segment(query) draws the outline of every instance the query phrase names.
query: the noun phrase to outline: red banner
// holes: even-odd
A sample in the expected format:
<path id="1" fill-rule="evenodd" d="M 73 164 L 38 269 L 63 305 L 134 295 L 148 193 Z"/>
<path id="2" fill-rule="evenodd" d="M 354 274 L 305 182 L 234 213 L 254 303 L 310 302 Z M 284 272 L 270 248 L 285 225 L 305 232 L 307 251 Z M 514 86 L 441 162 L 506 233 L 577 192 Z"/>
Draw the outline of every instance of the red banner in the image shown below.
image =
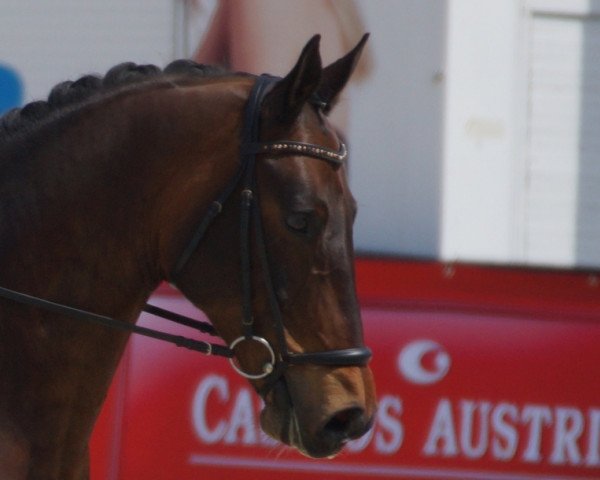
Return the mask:
<path id="1" fill-rule="evenodd" d="M 536 314 L 527 299 L 527 308 L 485 308 L 446 300 L 444 307 L 431 301 L 389 303 L 380 298 L 362 308 L 367 340 L 375 353 L 372 364 L 378 388 L 379 408 L 374 429 L 363 438 L 351 443 L 343 454 L 331 461 L 311 460 L 277 444 L 262 434 L 258 425 L 260 401 L 246 382 L 235 374 L 224 359 L 208 358 L 148 339 L 133 338 L 96 434 L 94 470 L 103 478 L 127 479 L 257 478 L 268 479 L 347 478 L 507 479 L 575 479 L 600 477 L 600 325 L 587 307 L 577 312 L 564 302 L 564 317 L 560 310 L 548 311 L 542 297 Z M 181 298 L 163 292 L 154 302 L 189 315 L 194 312 Z M 165 323 L 144 317 L 143 324 L 158 327 Z"/>

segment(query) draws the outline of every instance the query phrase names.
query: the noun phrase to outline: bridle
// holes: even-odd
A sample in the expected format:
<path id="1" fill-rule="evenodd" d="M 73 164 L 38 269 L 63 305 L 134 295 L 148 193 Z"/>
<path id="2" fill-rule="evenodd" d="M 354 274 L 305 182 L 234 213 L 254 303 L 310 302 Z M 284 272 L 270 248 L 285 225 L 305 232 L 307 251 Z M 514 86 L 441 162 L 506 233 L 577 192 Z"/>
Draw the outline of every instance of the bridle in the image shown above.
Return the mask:
<path id="1" fill-rule="evenodd" d="M 339 166 L 347 157 L 346 146 L 342 143 L 337 151 L 318 145 L 294 141 L 259 142 L 259 121 L 262 102 L 267 92 L 278 79 L 267 75 L 261 75 L 252 88 L 245 110 L 241 139 L 240 165 L 235 175 L 211 204 L 174 266 L 169 279 L 175 282 L 199 245 L 212 221 L 221 213 L 224 204 L 236 191 L 241 189 L 240 239 L 242 298 L 242 334 L 231 343 L 229 347 L 170 334 L 64 305 L 12 290 L 0 287 L 0 297 L 78 319 L 154 338 L 209 355 L 223 356 L 229 359 L 233 367 L 240 375 L 251 380 L 265 379 L 266 384 L 262 391 L 270 389 L 290 366 L 307 364 L 333 367 L 366 366 L 372 355 L 371 350 L 364 346 L 342 349 L 297 353 L 289 351 L 286 340 L 283 318 L 271 276 L 259 204 L 256 193 L 256 181 L 255 168 L 258 157 L 267 154 L 271 157 L 292 155 L 315 158 Z M 252 305 L 251 227 L 252 223 L 261 270 L 264 278 L 278 348 L 277 352 L 266 338 L 255 334 Z M 235 360 L 235 350 L 241 343 L 251 342 L 264 349 L 270 358 L 260 372 L 246 372 Z M 218 335 L 211 324 L 192 319 L 149 304 L 144 307 L 144 311 L 212 335 Z"/>
<path id="2" fill-rule="evenodd" d="M 334 366 L 361 366 L 366 364 L 372 355 L 370 349 L 362 347 L 306 353 L 293 353 L 289 351 L 285 337 L 283 318 L 270 272 L 259 203 L 256 197 L 256 181 L 255 168 L 258 155 L 268 154 L 270 157 L 290 154 L 314 158 L 340 166 L 347 157 L 346 147 L 342 142 L 338 151 L 308 143 L 292 141 L 259 142 L 259 120 L 262 101 L 271 86 L 278 80 L 274 77 L 263 75 L 258 78 L 251 91 L 244 115 L 244 122 L 241 138 L 240 166 L 238 172 L 212 205 L 210 221 L 205 217 L 177 262 L 171 277 L 177 277 L 198 245 L 214 215 L 221 211 L 223 203 L 229 198 L 236 187 L 241 186 L 241 215 L 240 226 L 242 277 L 242 328 L 243 334 L 233 341 L 229 347 L 232 351 L 242 342 L 255 342 L 268 352 L 270 358 L 261 372 L 253 373 L 246 372 L 236 364 L 232 356 L 230 360 L 234 369 L 244 377 L 255 380 L 264 378 L 270 375 L 274 378 L 278 378 L 288 366 L 308 364 Z M 266 338 L 254 335 L 254 322 L 252 310 L 252 297 L 250 243 L 250 220 L 254 223 L 255 242 L 264 279 L 278 345 L 279 358 Z"/>

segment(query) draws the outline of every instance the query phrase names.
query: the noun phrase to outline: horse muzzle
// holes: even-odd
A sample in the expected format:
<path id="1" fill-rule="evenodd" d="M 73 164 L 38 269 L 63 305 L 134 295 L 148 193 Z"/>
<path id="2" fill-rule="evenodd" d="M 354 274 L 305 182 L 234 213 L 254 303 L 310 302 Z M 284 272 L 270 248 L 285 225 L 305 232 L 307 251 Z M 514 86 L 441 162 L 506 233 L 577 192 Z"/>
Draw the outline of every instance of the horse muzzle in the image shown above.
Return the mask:
<path id="1" fill-rule="evenodd" d="M 372 427 L 374 419 L 374 412 L 368 412 L 367 408 L 356 402 L 352 402 L 324 411 L 319 408 L 320 403 L 316 406 L 305 408 L 296 407 L 292 397 L 285 378 L 280 378 L 265 397 L 265 407 L 261 414 L 261 426 L 266 433 L 275 439 L 296 449 L 305 455 L 314 458 L 332 457 L 339 453 L 349 441 L 361 437 Z M 304 399 L 303 406 L 307 403 Z"/>

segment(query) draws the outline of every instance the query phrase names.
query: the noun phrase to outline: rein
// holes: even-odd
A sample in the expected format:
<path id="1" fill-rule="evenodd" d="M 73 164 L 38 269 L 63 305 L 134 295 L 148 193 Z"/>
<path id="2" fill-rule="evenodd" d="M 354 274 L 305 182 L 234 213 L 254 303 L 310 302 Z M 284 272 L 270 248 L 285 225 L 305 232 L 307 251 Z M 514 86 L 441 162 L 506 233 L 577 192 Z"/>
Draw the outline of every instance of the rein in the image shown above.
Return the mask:
<path id="1" fill-rule="evenodd" d="M 234 355 L 231 350 L 225 346 L 192 339 L 128 323 L 124 321 L 57 303 L 2 287 L 0 287 L 0 297 L 19 303 L 80 320 L 160 340 L 204 354 L 222 356 L 230 358 Z M 214 328 L 208 323 L 196 320 L 150 305 L 145 305 L 144 311 L 212 335 L 216 335 Z"/>
<path id="2" fill-rule="evenodd" d="M 259 204 L 256 194 L 255 166 L 258 155 L 268 154 L 272 156 L 294 155 L 315 158 L 339 166 L 347 157 L 346 147 L 342 142 L 338 151 L 314 144 L 294 141 L 259 142 L 259 120 L 262 101 L 269 89 L 279 79 L 266 75 L 261 75 L 253 87 L 245 110 L 240 153 L 240 167 L 232 179 L 211 204 L 176 263 L 170 277 L 177 278 L 198 246 L 211 223 L 222 210 L 223 205 L 240 186 L 241 188 L 240 246 L 242 269 L 242 335 L 226 346 L 170 334 L 46 300 L 5 288 L 0 287 L 0 297 L 69 317 L 153 338 L 208 355 L 228 357 L 233 368 L 241 375 L 251 380 L 266 379 L 266 384 L 262 391 L 268 391 L 283 374 L 289 365 L 365 366 L 372 356 L 371 350 L 363 346 L 353 348 L 315 352 L 294 353 L 289 351 L 285 337 L 283 318 L 271 276 Z M 260 265 L 262 270 L 278 346 L 276 353 L 268 340 L 255 334 L 252 306 L 251 257 L 250 247 L 253 224 Z M 260 372 L 245 372 L 235 360 L 235 348 L 243 342 L 252 342 L 267 352 L 269 359 Z M 212 335 L 217 335 L 213 325 L 148 304 L 142 309 L 146 312 Z"/>

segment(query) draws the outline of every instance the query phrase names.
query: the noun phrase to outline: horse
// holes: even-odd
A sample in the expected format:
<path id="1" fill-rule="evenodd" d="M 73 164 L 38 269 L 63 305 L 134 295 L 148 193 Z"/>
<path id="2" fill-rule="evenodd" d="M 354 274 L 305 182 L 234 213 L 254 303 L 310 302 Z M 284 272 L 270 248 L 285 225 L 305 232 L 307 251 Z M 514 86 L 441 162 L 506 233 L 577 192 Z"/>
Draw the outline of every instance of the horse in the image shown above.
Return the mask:
<path id="1" fill-rule="evenodd" d="M 331 457 L 370 429 L 376 410 L 375 389 L 355 291 L 352 228 L 357 209 L 346 179 L 346 148 L 328 119 L 361 54 L 367 35 L 347 55 L 323 68 L 319 52 L 319 35 L 308 41 L 291 71 L 283 78 L 234 72 L 181 60 L 161 69 L 152 65 L 120 64 L 102 76 L 90 75 L 54 86 L 46 101 L 35 101 L 0 118 L 0 472 L 3 479 L 83 479 L 89 477 L 89 438 L 131 331 L 174 340 L 134 325 L 152 292 L 164 281 L 172 283 L 188 300 L 205 312 L 225 346 L 187 340 L 205 353 L 224 354 L 265 400 L 260 425 L 269 435 L 311 457 Z"/>

